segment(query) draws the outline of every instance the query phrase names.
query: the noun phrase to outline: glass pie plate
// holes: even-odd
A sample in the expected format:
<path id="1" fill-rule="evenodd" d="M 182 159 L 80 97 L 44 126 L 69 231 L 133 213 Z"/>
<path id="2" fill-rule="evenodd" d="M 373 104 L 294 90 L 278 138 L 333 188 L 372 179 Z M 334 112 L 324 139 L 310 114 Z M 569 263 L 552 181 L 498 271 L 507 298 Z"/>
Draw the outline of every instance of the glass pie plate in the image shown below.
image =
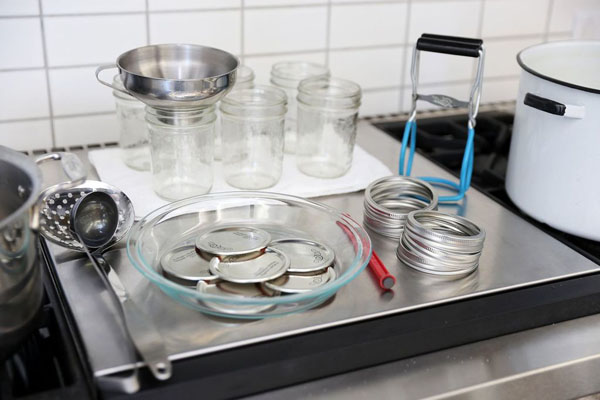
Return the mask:
<path id="1" fill-rule="evenodd" d="M 263 192 L 225 192 L 194 197 L 175 202 L 151 212 L 131 229 L 127 242 L 127 254 L 136 269 L 166 294 L 182 304 L 205 313 L 227 317 L 254 319 L 290 314 L 316 307 L 335 295 L 338 290 L 351 281 L 366 267 L 371 255 L 371 244 L 368 234 L 359 224 L 347 216 L 332 208 L 316 202 L 293 196 Z M 224 226 L 249 226 L 269 231 L 273 240 L 283 238 L 304 238 L 325 244 L 332 248 L 335 254 L 334 268 L 337 275 L 335 279 L 314 290 L 308 292 L 275 296 L 247 297 L 201 292 L 194 287 L 180 284 L 163 277 L 160 262 L 162 255 L 176 247 L 193 243 L 200 232 Z"/>

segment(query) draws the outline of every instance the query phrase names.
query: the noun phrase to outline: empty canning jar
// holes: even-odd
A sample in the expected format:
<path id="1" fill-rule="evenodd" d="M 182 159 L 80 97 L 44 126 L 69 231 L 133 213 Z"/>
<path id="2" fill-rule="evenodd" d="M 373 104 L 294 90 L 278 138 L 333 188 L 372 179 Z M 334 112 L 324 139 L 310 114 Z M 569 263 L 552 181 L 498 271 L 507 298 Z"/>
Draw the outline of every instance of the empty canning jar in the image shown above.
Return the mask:
<path id="1" fill-rule="evenodd" d="M 234 89 L 252 88 L 254 85 L 254 80 L 255 76 L 254 71 L 250 68 L 241 64 L 236 71 L 236 79 L 233 90 Z M 219 104 L 216 109 L 217 118 L 215 128 L 215 147 L 214 156 L 216 160 L 220 160 L 222 157 L 221 121 Z"/>
<path id="2" fill-rule="evenodd" d="M 312 63 L 295 61 L 297 62 L 280 62 L 273 65 L 271 71 L 271 83 L 285 91 L 288 97 L 288 111 L 285 120 L 285 151 L 288 153 L 295 153 L 297 137 L 297 105 L 296 101 L 298 93 L 298 84 L 304 79 L 312 77 L 325 77 L 329 76 L 329 71 L 327 67 Z"/>
<path id="3" fill-rule="evenodd" d="M 117 120 L 119 132 L 119 144 L 122 151 L 122 158 L 125 164 L 131 168 L 138 170 L 150 170 L 150 153 L 148 136 L 148 132 L 145 120 L 145 105 L 133 97 L 115 90 L 113 93 L 116 105 Z M 124 90 L 120 76 L 116 74 L 113 80 L 113 85 Z"/>
<path id="4" fill-rule="evenodd" d="M 225 179 L 231 186 L 243 189 L 263 189 L 275 185 L 280 178 L 282 170 L 284 138 L 284 119 L 287 108 L 287 96 L 282 90 L 269 86 L 258 85 L 253 88 L 234 90 L 222 100 L 220 105 L 222 122 L 223 158 L 223 171 Z"/>
<path id="5" fill-rule="evenodd" d="M 323 178 L 334 178 L 344 175 L 349 169 L 351 165 L 356 136 L 356 126 L 361 97 L 361 90 L 358 84 L 346 80 L 326 77 L 321 79 L 317 77 L 304 80 L 299 84 L 298 105 L 298 124 L 297 167 L 306 175 Z"/>
<path id="6" fill-rule="evenodd" d="M 176 200 L 209 192 L 213 182 L 213 163 L 215 111 L 214 105 L 202 108 L 182 111 L 158 109 L 146 107 L 146 118 L 149 130 L 152 163 L 153 189 L 159 196 L 168 200 Z"/>

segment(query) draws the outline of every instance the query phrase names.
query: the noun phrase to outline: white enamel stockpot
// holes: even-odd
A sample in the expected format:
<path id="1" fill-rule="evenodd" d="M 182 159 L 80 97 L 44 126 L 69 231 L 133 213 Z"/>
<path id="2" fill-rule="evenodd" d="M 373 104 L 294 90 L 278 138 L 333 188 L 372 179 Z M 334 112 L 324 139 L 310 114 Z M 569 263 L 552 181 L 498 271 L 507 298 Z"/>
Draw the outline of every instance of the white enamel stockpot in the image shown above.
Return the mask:
<path id="1" fill-rule="evenodd" d="M 520 209 L 534 218 L 555 228 L 575 235 L 600 241 L 600 41 L 564 41 L 536 45 L 521 51 L 516 58 L 522 68 L 506 180 L 506 189 L 511 199 Z"/>

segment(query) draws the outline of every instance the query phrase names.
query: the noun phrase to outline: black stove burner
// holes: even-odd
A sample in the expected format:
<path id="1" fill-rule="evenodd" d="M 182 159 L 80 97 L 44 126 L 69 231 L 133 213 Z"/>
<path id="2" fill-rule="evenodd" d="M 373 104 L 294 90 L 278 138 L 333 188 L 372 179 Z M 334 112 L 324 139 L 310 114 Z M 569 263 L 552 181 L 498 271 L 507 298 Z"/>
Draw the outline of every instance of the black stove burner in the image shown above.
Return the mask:
<path id="1" fill-rule="evenodd" d="M 598 264 L 600 264 L 600 242 L 582 238 L 562 232 L 535 220 L 522 213 L 510 199 L 505 189 L 505 179 L 514 115 L 506 112 L 491 111 L 478 114 L 474 144 L 475 148 L 472 186 L 484 193 L 505 207 Z M 467 114 L 463 115 L 417 119 L 417 152 L 424 156 L 458 177 L 467 136 Z M 404 131 L 404 122 L 378 123 L 376 126 L 400 141 Z"/>
<path id="2" fill-rule="evenodd" d="M 53 282 L 53 271 L 48 267 L 48 262 L 43 256 L 48 252 L 41 252 L 40 268 L 44 268 L 42 273 L 45 292 L 42 307 L 33 332 L 27 337 L 23 341 L 7 360 L 0 364 L 0 400 L 15 400 L 19 399 L 34 400 L 56 400 L 68 398 L 84 399 L 93 398 L 94 394 L 90 372 L 82 362 L 84 358 L 75 340 L 67 319 L 67 314 L 56 291 L 57 286 Z"/>

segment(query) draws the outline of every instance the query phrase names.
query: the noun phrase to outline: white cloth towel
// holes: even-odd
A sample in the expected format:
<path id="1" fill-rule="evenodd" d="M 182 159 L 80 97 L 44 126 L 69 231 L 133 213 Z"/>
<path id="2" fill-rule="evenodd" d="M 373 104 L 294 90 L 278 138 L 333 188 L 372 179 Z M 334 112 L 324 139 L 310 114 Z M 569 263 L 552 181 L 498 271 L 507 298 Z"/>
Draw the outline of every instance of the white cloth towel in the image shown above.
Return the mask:
<path id="1" fill-rule="evenodd" d="M 282 176 L 278 183 L 265 191 L 293 195 L 307 198 L 328 195 L 354 192 L 366 188 L 370 182 L 382 177 L 392 175 L 391 171 L 380 161 L 356 145 L 353 156 L 353 163 L 349 171 L 342 177 L 331 179 L 325 179 L 306 176 L 297 169 L 295 156 L 287 154 L 284 156 Z M 95 168 L 101 180 L 117 187 L 124 191 L 131 200 L 135 209 L 136 217 L 143 217 L 157 208 L 165 205 L 169 202 L 157 196 L 152 189 L 152 174 L 147 171 L 143 172 L 134 170 L 126 166 L 122 160 L 119 148 L 108 148 L 90 151 L 88 155 L 90 161 Z M 240 190 L 227 184 L 222 175 L 221 163 L 217 161 L 214 166 L 215 175 L 211 193 Z"/>

